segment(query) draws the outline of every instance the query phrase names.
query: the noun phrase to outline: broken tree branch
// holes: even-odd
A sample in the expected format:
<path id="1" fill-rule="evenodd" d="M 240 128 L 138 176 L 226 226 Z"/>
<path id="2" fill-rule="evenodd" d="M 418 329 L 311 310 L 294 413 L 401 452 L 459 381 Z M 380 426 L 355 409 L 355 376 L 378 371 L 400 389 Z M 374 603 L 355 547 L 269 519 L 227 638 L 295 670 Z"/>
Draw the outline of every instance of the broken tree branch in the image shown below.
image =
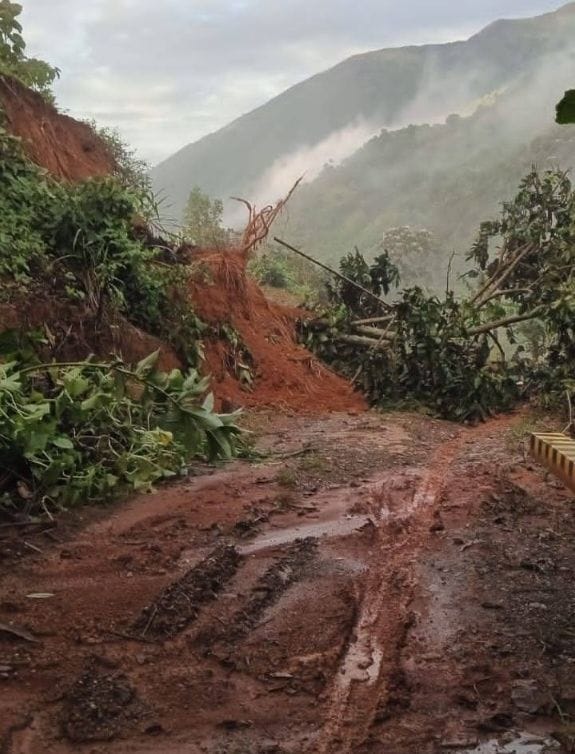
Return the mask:
<path id="1" fill-rule="evenodd" d="M 387 311 L 391 311 L 392 307 L 375 294 L 339 272 L 310 256 L 304 252 L 276 237 L 274 237 L 274 241 L 316 265 L 322 268 L 352 286 L 361 291 L 366 295 L 373 299 Z"/>
<path id="2" fill-rule="evenodd" d="M 450 280 L 453 260 L 456 254 L 456 251 L 453 251 L 450 256 L 447 268 L 446 275 L 446 298 L 450 292 Z"/>
<path id="3" fill-rule="evenodd" d="M 505 289 L 497 291 L 491 295 L 482 302 L 481 306 L 485 305 L 492 300 L 504 296 L 508 296 L 513 294 L 522 293 L 529 293 L 533 290 L 530 288 L 516 288 L 514 289 Z"/>
<path id="4" fill-rule="evenodd" d="M 386 323 L 393 320 L 395 316 L 391 315 L 392 316 L 378 317 L 371 318 L 365 319 L 354 320 L 349 323 L 353 326 L 371 325 L 374 324 Z"/>
<path id="5" fill-rule="evenodd" d="M 377 340 L 386 340 L 390 341 L 394 340 L 396 333 L 389 330 L 389 326 L 385 330 L 373 327 L 363 326 L 356 326 L 351 322 L 354 331 L 358 334 Z M 308 326 L 314 330 L 318 331 L 331 329 L 335 326 L 328 319 L 318 318 L 308 321 Z M 393 324 L 393 319 L 390 317 L 390 325 Z"/>
<path id="6" fill-rule="evenodd" d="M 384 340 L 392 340 L 396 337 L 394 332 L 389 332 L 377 328 L 365 326 L 354 327 L 354 329 L 358 334 L 366 336 Z"/>
<path id="7" fill-rule="evenodd" d="M 495 292 L 491 289 L 497 290 L 508 278 L 525 256 L 533 250 L 533 245 L 529 243 L 523 247 L 504 270 L 500 277 L 496 277 L 497 273 L 480 290 L 471 300 L 469 304 L 476 304 L 479 309 L 486 303 L 485 294 Z"/>
<path id="8" fill-rule="evenodd" d="M 477 335 L 489 332 L 493 330 L 533 319 L 540 315 L 544 307 L 540 306 L 535 309 L 525 314 L 512 316 L 498 320 L 473 328 L 468 331 L 468 335 Z"/>
<path id="9" fill-rule="evenodd" d="M 334 339 L 350 345 L 354 345 L 369 348 L 375 350 L 385 350 L 389 347 L 387 342 L 381 342 L 372 338 L 357 335 L 337 334 Z"/>

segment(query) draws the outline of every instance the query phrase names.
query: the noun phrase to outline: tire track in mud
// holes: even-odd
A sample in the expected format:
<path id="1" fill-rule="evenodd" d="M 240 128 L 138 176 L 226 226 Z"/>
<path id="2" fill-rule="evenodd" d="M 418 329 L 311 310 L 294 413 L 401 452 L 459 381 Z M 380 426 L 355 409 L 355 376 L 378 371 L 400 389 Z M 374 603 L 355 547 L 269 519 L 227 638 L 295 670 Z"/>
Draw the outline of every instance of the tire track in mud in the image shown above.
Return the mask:
<path id="1" fill-rule="evenodd" d="M 220 633 L 215 633 L 213 638 L 216 643 L 233 644 L 239 642 L 249 634 L 260 622 L 268 609 L 278 602 L 289 588 L 300 579 L 306 567 L 317 555 L 317 541 L 313 538 L 307 538 L 302 540 L 296 540 L 288 549 L 285 555 L 271 565 L 262 575 L 253 589 L 247 603 L 232 616 L 226 628 Z"/>
<path id="2" fill-rule="evenodd" d="M 386 445 L 395 430 L 378 437 L 378 452 L 357 472 L 308 495 L 307 487 L 297 493 L 314 515 L 290 511 L 249 538 L 239 537 L 232 527 L 250 502 L 262 504 L 262 471 L 240 468 L 240 498 L 229 499 L 236 477 L 220 474 L 197 481 L 204 498 L 188 487 L 175 489 L 172 504 L 144 498 L 144 513 L 133 503 L 125 516 L 99 523 L 109 561 L 101 568 L 102 552 L 92 552 L 86 532 L 66 546 L 78 559 L 54 555 L 47 582 L 42 580 L 43 560 L 32 574 L 46 591 L 64 584 L 70 619 L 61 622 L 49 603 L 31 617 L 31 630 L 48 625 L 59 633 L 45 639 L 51 654 L 34 658 L 34 674 L 9 680 L 23 700 L 21 710 L 32 709 L 37 716 L 25 732 L 13 727 L 8 733 L 10 751 L 73 751 L 60 737 L 53 703 L 43 699 L 43 688 L 54 680 L 53 657 L 62 658 L 64 689 L 77 689 L 88 657 L 102 657 L 101 673 L 129 678 L 135 692 L 166 731 L 158 746 L 119 713 L 121 731 L 109 750 L 119 754 L 129 751 L 281 751 L 340 754 L 363 751 L 367 740 L 369 751 L 413 751 L 409 715 L 426 715 L 430 725 L 437 725 L 436 709 L 422 711 L 408 661 L 422 655 L 418 637 L 426 605 L 419 611 L 423 579 L 418 565 L 432 548 L 443 545 L 430 531 L 442 507 L 448 533 L 451 521 L 447 512 L 463 490 L 474 497 L 485 480 L 473 476 L 464 454 L 487 448 L 490 438 L 514 422 L 505 416 L 474 429 L 412 424 L 397 458 L 386 455 Z M 217 551 L 234 541 L 239 563 L 211 568 Z M 115 589 L 120 596 L 103 616 L 95 596 Z M 7 694 L 4 704 L 11 724 L 20 724 L 20 710 Z M 27 573 L 6 582 L 21 593 L 32 576 Z M 312 537 L 312 553 L 296 554 L 302 540 Z M 152 646 L 133 646 L 117 639 L 142 637 Z M 345 435 L 337 440 L 352 455 L 355 439 Z M 264 487 L 269 506 L 284 490 Z M 211 522 L 225 522 L 214 536 L 207 534 Z M 111 636 L 106 628 L 125 627 L 130 633 Z M 170 561 L 157 562 L 162 547 L 170 552 Z M 244 726 L 237 730 L 223 730 L 222 722 Z M 126 574 L 143 576 L 136 590 L 136 579 L 124 581 Z M 330 433 L 321 439 L 332 454 Z M 272 486 L 275 466 L 264 479 Z M 83 705 L 75 705 L 69 711 L 74 718 Z M 127 564 L 112 559 L 134 555 Z M 163 526 L 180 518 L 185 525 Z M 373 436 L 364 440 L 372 452 Z"/>
<path id="3" fill-rule="evenodd" d="M 151 604 L 145 607 L 131 629 L 139 638 L 149 640 L 160 640 L 172 638 L 185 629 L 196 620 L 203 606 L 215 600 L 220 592 L 236 573 L 243 558 L 234 547 L 224 546 L 218 548 L 176 581 L 171 583 Z"/>
<path id="4" fill-rule="evenodd" d="M 413 619 L 409 610 L 415 585 L 412 562 L 425 537 L 447 483 L 449 469 L 460 451 L 462 436 L 459 432 L 456 438 L 442 446 L 434 455 L 427 470 L 413 488 L 411 499 L 397 506 L 397 492 L 406 491 L 406 478 L 401 479 L 401 473 L 378 489 L 374 489 L 372 499 L 373 520 L 376 527 L 376 551 L 368 563 L 369 574 L 362 587 L 358 588 L 358 617 L 350 640 L 331 685 L 326 718 L 322 732 L 307 752 L 317 754 L 349 754 L 365 741 L 375 716 L 384 715 L 390 698 L 392 680 L 400 669 L 400 655 Z"/>

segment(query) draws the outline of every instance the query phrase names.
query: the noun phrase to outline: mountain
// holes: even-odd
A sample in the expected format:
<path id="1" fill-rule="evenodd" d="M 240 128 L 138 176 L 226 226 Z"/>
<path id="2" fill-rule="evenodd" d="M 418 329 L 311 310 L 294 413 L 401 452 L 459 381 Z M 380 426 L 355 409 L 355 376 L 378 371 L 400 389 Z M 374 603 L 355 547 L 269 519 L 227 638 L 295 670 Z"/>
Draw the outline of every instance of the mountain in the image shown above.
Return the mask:
<path id="1" fill-rule="evenodd" d="M 288 187 L 269 178 L 275 166 L 283 166 L 283 181 L 287 184 L 291 178 L 289 167 L 290 157 L 303 151 L 303 160 L 322 157 L 322 150 L 312 151 L 322 144 L 327 144 L 329 160 L 330 137 L 349 130 L 358 143 L 349 145 L 349 152 L 382 128 L 397 128 L 407 124 L 441 120 L 451 113 L 468 113 L 484 97 L 509 86 L 520 78 L 536 72 L 542 60 L 572 45 L 575 37 L 575 5 L 573 1 L 555 12 L 529 19 L 497 21 L 466 41 L 444 44 L 385 49 L 353 56 L 332 68 L 293 87 L 261 107 L 239 118 L 220 130 L 184 148 L 152 169 L 154 188 L 168 198 L 172 216 L 179 217 L 191 188 L 196 184 L 212 196 L 228 197 L 232 195 L 273 200 L 276 196 L 266 196 L 266 189 L 280 191 Z"/>
<path id="2" fill-rule="evenodd" d="M 393 131 L 384 130 L 339 166 L 325 168 L 316 180 L 300 188 L 290 203 L 288 212 L 275 231 L 326 261 L 335 262 L 356 245 L 370 256 L 380 250 L 384 233 L 401 225 L 431 231 L 436 249 L 435 257 L 422 262 L 415 278 L 402 281 L 406 284 L 432 282 L 432 287 L 444 286 L 446 267 L 452 252 L 456 253 L 453 263 L 454 271 L 463 271 L 466 254 L 482 220 L 496 219 L 502 202 L 514 198 L 521 180 L 534 166 L 538 169 L 559 168 L 572 171 L 575 167 L 575 126 L 558 126 L 554 124 L 555 105 L 566 87 L 575 84 L 575 51 L 549 57 L 536 74 L 525 74 L 503 92 L 490 98 L 468 117 L 452 115 L 443 124 L 411 126 Z"/>

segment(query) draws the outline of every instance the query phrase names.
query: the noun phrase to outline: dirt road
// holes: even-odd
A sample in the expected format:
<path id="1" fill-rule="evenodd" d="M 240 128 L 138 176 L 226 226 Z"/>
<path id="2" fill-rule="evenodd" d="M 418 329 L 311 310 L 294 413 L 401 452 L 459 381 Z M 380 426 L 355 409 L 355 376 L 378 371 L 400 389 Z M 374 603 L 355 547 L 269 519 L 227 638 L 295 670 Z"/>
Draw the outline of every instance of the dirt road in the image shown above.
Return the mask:
<path id="1" fill-rule="evenodd" d="M 515 414 L 471 430 L 409 414 L 361 414 L 317 418 L 256 416 L 258 448 L 269 453 L 258 463 L 237 462 L 103 512 L 90 511 L 44 533 L 29 528 L 1 533 L 2 573 L 0 584 L 0 754 L 85 753 L 236 754 L 284 752 L 422 754 L 453 750 L 476 753 L 569 751 L 574 742 L 569 722 L 575 710 L 575 509 L 568 494 L 522 456 L 518 444 L 525 418 Z"/>

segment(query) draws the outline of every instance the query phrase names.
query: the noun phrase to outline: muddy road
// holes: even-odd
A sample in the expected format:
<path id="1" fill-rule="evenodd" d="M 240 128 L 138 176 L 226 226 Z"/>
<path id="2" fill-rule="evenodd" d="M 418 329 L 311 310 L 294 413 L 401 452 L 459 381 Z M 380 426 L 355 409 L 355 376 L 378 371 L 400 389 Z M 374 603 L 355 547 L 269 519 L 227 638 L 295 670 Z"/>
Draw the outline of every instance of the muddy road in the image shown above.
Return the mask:
<path id="1" fill-rule="evenodd" d="M 211 470 L 110 509 L 70 515 L 62 525 L 0 532 L 0 754 L 138 753 L 177 754 L 349 753 L 424 754 L 447 751 L 481 754 L 575 751 L 575 507 L 567 492 L 521 455 L 519 441 L 528 421 L 521 415 L 499 418 L 473 430 L 408 414 L 368 414 L 308 418 L 259 415 L 251 418 L 263 459 Z"/>

